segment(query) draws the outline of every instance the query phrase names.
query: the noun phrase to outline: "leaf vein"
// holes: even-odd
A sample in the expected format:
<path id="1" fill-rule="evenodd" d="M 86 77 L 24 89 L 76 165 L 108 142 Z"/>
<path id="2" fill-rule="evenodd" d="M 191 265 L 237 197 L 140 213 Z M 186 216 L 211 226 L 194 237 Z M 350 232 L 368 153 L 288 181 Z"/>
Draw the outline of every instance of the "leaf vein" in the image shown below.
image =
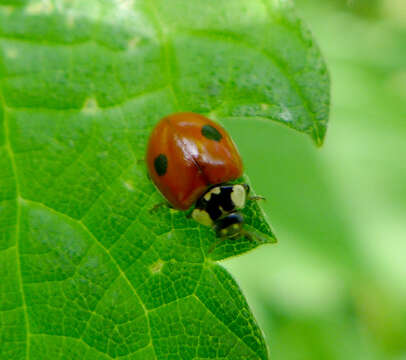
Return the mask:
<path id="1" fill-rule="evenodd" d="M 10 140 L 10 134 L 9 123 L 7 115 L 7 107 L 5 103 L 3 94 L 0 87 L 0 103 L 3 108 L 3 120 L 4 128 L 5 146 L 9 155 L 15 180 L 16 204 L 15 244 L 16 256 L 17 273 L 19 281 L 19 290 L 21 294 L 22 305 L 24 316 L 26 331 L 26 341 L 25 358 L 28 359 L 30 348 L 30 339 L 29 341 L 30 327 L 23 281 L 21 268 L 20 247 L 20 222 L 21 216 L 20 193 L 20 185 L 18 177 L 17 165 L 12 148 Z"/>
<path id="2" fill-rule="evenodd" d="M 150 326 L 149 312 L 144 303 L 137 293 L 136 289 L 128 278 L 123 270 L 107 248 L 101 243 L 87 227 L 82 221 L 75 219 L 64 213 L 58 211 L 40 202 L 36 201 L 29 200 L 29 202 L 36 204 L 41 207 L 53 213 L 66 219 L 71 223 L 77 224 L 100 248 L 106 253 L 110 260 L 116 268 L 118 270 L 119 274 L 127 284 L 135 296 L 137 300 L 140 304 L 144 312 L 147 322 L 149 333 L 150 342 L 147 346 L 152 343 L 151 324 Z"/>

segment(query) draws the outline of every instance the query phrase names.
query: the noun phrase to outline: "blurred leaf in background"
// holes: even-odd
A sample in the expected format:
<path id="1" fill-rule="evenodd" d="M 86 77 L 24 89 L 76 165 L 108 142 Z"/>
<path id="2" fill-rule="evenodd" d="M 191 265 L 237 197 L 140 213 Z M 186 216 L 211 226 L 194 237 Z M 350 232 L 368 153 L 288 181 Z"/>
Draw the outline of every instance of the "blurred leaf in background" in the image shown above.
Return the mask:
<path id="1" fill-rule="evenodd" d="M 255 129 L 248 129 L 243 122 L 229 124 L 247 162 L 247 169 L 258 192 L 268 198 L 265 207 L 272 219 L 280 242 L 277 247 L 264 248 L 225 264 L 240 282 L 271 344 L 271 358 L 285 360 L 331 359 L 394 360 L 406 359 L 406 77 L 406 2 L 402 0 L 348 1 L 342 0 L 296 1 L 299 13 L 304 16 L 320 45 L 329 65 L 332 79 L 332 111 L 331 124 L 324 147 L 316 150 L 307 139 L 277 125 L 262 123 Z"/>

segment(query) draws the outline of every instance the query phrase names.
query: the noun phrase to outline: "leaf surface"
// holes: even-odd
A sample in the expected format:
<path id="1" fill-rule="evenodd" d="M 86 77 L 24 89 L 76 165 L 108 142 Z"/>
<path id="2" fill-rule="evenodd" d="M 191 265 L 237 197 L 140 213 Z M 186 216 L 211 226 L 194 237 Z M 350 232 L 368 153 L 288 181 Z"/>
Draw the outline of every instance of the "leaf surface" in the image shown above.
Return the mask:
<path id="1" fill-rule="evenodd" d="M 323 139 L 328 115 L 328 78 L 325 66 L 311 37 L 284 1 L 200 0 L 11 1 L 0 0 L 0 348 L 0 359 L 268 359 L 267 349 L 262 335 L 237 285 L 227 272 L 213 261 L 242 253 L 259 245 L 245 239 L 219 244 L 211 254 L 208 250 L 216 241 L 213 230 L 198 225 L 181 212 L 161 208 L 155 214 L 149 211 L 163 199 L 148 179 L 143 161 L 148 134 L 161 117 L 177 111 L 192 111 L 205 114 L 216 120 L 238 117 L 247 119 L 247 126 L 255 126 L 254 120 L 276 121 L 308 134 L 320 145 Z M 259 234 L 265 243 L 276 241 L 259 205 L 251 202 L 244 212 L 248 229 Z"/>

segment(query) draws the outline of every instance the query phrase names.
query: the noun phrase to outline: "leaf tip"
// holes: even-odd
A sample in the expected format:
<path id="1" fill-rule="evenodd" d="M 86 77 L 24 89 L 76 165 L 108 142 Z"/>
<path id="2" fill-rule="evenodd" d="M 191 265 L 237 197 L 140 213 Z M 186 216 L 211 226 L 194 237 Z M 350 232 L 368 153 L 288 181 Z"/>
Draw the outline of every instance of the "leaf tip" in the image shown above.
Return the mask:
<path id="1" fill-rule="evenodd" d="M 310 134 L 316 146 L 319 148 L 323 146 L 326 132 L 326 126 L 322 124 L 319 124 L 315 123 Z"/>

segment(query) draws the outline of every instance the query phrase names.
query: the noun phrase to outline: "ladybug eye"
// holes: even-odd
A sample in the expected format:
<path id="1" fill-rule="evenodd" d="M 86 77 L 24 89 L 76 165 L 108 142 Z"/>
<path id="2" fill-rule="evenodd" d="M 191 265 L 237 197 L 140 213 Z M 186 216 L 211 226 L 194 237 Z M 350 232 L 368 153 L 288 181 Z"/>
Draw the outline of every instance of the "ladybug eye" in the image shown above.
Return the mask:
<path id="1" fill-rule="evenodd" d="M 213 140 L 219 142 L 222 138 L 222 136 L 220 132 L 214 127 L 210 125 L 204 125 L 202 128 L 201 132 L 203 136 L 211 140 Z"/>
<path id="2" fill-rule="evenodd" d="M 167 157 L 163 154 L 161 154 L 157 156 L 154 161 L 154 166 L 155 170 L 159 176 L 161 176 L 165 175 L 166 171 L 167 171 L 168 161 Z"/>

